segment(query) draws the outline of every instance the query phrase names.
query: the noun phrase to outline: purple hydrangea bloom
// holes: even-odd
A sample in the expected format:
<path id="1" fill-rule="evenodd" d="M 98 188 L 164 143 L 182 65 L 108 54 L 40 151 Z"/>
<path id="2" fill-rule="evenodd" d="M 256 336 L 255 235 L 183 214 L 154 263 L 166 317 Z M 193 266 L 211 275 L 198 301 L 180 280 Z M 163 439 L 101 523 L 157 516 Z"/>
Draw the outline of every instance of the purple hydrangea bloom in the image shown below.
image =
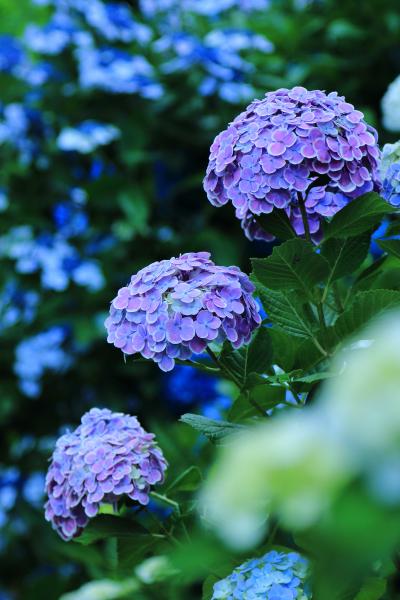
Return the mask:
<path id="1" fill-rule="evenodd" d="M 203 352 L 209 343 L 229 340 L 235 348 L 249 342 L 252 332 L 261 322 L 256 303 L 251 295 L 255 288 L 247 276 L 236 267 L 217 267 L 210 259 L 210 254 L 206 252 L 184 254 L 177 258 L 155 262 L 134 275 L 128 285 L 119 290 L 118 295 L 112 302 L 109 316 L 105 323 L 108 333 L 108 341 L 128 355 L 137 353 L 156 362 L 164 372 L 173 369 L 176 359 L 188 359 L 194 354 Z"/>
<path id="2" fill-rule="evenodd" d="M 378 162 L 380 157 L 376 131 L 364 121 L 363 114 L 335 92 L 309 91 L 302 87 L 296 87 L 290 90 L 282 89 L 268 93 L 263 100 L 256 100 L 230 124 L 228 128 L 217 136 L 211 147 L 210 158 L 204 185 L 209 201 L 219 207 L 231 201 L 248 239 L 273 239 L 257 225 L 256 217 L 262 214 L 269 214 L 278 209 L 285 211 L 298 235 L 304 235 L 304 228 L 299 205 L 299 198 L 305 202 L 310 231 L 313 237 L 318 238 L 322 218 L 332 216 L 351 200 L 364 193 L 379 188 Z"/>
<path id="3" fill-rule="evenodd" d="M 101 504 L 115 504 L 125 495 L 143 505 L 149 503 L 149 492 L 152 485 L 163 482 L 167 463 L 161 451 L 154 441 L 154 434 L 148 433 L 142 428 L 136 417 L 121 413 L 114 413 L 107 409 L 93 408 L 82 417 L 81 424 L 75 431 L 67 433 L 58 439 L 46 478 L 46 492 L 49 498 L 45 505 L 45 517 L 64 540 L 69 540 L 79 535 L 92 517 L 97 515 Z"/>

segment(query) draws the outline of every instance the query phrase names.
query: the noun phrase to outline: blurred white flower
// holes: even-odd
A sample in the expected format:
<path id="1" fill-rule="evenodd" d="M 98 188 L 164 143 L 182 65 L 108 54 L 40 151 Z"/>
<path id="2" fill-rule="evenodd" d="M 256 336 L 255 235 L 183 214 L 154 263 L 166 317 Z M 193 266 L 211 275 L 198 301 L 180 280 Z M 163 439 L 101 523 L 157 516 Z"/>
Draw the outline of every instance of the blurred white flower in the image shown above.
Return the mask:
<path id="1" fill-rule="evenodd" d="M 400 131 L 400 76 L 398 76 L 389 86 L 381 101 L 381 105 L 383 116 L 383 122 L 384 126 L 387 130 L 395 132 Z"/>
<path id="2" fill-rule="evenodd" d="M 139 583 L 134 578 L 119 582 L 104 579 L 87 583 L 77 590 L 60 596 L 60 600 L 117 600 L 120 598 L 126 598 L 127 594 L 138 591 L 140 587 Z"/>

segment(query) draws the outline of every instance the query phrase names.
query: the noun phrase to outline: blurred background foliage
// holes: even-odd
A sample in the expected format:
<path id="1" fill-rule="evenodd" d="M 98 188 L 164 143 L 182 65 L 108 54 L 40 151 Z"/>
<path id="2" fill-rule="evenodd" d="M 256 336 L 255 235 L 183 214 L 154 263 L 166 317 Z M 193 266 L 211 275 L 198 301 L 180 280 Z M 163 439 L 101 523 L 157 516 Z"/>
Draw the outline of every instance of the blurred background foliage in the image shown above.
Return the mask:
<path id="1" fill-rule="evenodd" d="M 230 207 L 217 211 L 207 203 L 201 183 L 213 137 L 252 99 L 271 89 L 296 85 L 337 91 L 366 113 L 366 119 L 379 130 L 381 143 L 395 140 L 394 134 L 383 130 L 379 103 L 389 84 L 400 72 L 400 14 L 397 0 L 272 0 L 259 3 L 260 9 L 245 9 L 246 2 L 232 2 L 228 9 L 215 12 L 216 0 L 208 11 L 186 11 L 183 3 L 158 11 L 163 2 L 122 2 L 145 28 L 126 41 L 112 38 L 107 19 L 99 26 L 87 21 L 82 12 L 71 13 L 91 39 L 70 40 L 66 22 L 57 25 L 68 40 L 28 26 L 46 26 L 56 7 L 75 3 L 0 0 L 0 34 L 15 36 L 26 49 L 14 48 L 11 37 L 2 37 L 0 47 L 0 311 L 1 359 L 0 442 L 0 599 L 55 599 L 90 579 L 104 577 L 104 558 L 96 550 L 60 542 L 42 516 L 43 474 L 56 437 L 67 425 L 76 426 L 83 412 L 96 405 L 137 414 L 146 428 L 155 431 L 170 463 L 170 482 L 192 462 L 206 470 L 212 453 L 190 429 L 176 424 L 176 417 L 190 409 L 219 419 L 229 406 L 232 392 L 228 384 L 177 368 L 171 375 L 161 375 L 154 364 L 124 363 L 121 354 L 106 343 L 103 322 L 111 299 L 132 273 L 151 262 L 187 251 L 210 250 L 217 264 L 236 264 L 249 272 L 249 256 L 267 256 L 270 246 L 246 242 Z M 188 584 L 164 597 L 198 597 L 204 570 L 188 563 Z M 101 81 L 89 83 L 102 50 L 114 48 Z M 129 65 L 132 55 L 145 58 L 145 64 Z M 212 547 L 205 542 L 198 552 L 209 553 Z M 126 60 L 125 68 L 115 66 L 118 59 Z"/>

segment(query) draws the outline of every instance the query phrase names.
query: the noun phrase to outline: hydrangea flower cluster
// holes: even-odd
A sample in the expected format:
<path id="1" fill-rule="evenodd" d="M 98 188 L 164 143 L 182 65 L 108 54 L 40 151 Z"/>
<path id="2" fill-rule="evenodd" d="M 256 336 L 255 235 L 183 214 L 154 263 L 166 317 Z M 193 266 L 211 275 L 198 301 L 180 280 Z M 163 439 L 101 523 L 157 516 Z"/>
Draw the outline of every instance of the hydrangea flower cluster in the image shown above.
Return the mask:
<path id="1" fill-rule="evenodd" d="M 41 115 L 39 112 L 24 105 L 19 103 L 12 103 L 5 106 L 0 106 L 0 144 L 6 143 L 13 147 L 18 153 L 20 163 L 27 166 L 35 162 L 42 167 L 47 166 L 47 160 L 41 151 L 44 140 L 48 132 Z"/>
<path id="2" fill-rule="evenodd" d="M 49 79 L 52 69 L 47 63 L 32 63 L 20 42 L 8 34 L 0 36 L 0 72 L 8 74 L 20 80 L 25 82 L 32 87 L 43 85 Z"/>
<path id="3" fill-rule="evenodd" d="M 306 600 L 312 597 L 307 580 L 309 572 L 308 561 L 296 552 L 285 552 L 272 550 L 260 558 L 248 560 L 234 570 L 232 574 L 215 584 L 213 590 L 212 600 L 256 599 L 283 600 Z"/>
<path id="4" fill-rule="evenodd" d="M 153 17 L 160 13 L 180 10 L 181 12 L 196 13 L 205 16 L 214 17 L 230 9 L 237 9 L 244 12 L 249 12 L 266 10 L 270 4 L 270 0 L 203 0 L 200 2 L 197 0 L 140 0 L 139 5 L 142 12 L 146 17 Z"/>
<path id="5" fill-rule="evenodd" d="M 91 120 L 85 120 L 75 127 L 65 127 L 60 133 L 57 139 L 57 145 L 60 150 L 69 152 L 73 151 L 84 154 L 88 154 L 93 152 L 100 146 L 108 145 L 120 137 L 120 132 L 118 128 L 109 124 L 104 124 Z"/>
<path id="6" fill-rule="evenodd" d="M 175 359 L 188 359 L 194 354 L 201 354 L 210 342 L 222 342 L 228 339 L 236 349 L 249 342 L 253 331 L 261 322 L 256 303 L 251 295 L 255 288 L 247 276 L 236 267 L 217 266 L 211 261 L 209 252 L 186 253 L 177 258 L 155 262 L 134 275 L 128 285 L 120 289 L 111 304 L 110 314 L 105 323 L 108 333 L 108 341 L 128 355 L 137 353 L 156 362 L 163 371 L 173 370 Z"/>
<path id="7" fill-rule="evenodd" d="M 383 182 L 382 195 L 385 199 L 389 203 L 396 207 L 400 207 L 400 162 L 396 163 L 393 163 L 388 169 L 385 175 L 385 178 Z"/>
<path id="8" fill-rule="evenodd" d="M 227 394 L 223 387 L 223 382 L 216 377 L 203 373 L 194 367 L 177 365 L 174 370 L 166 375 L 165 380 L 165 397 L 172 410 L 180 414 L 194 408 L 207 418 L 216 419 L 221 419 L 224 411 L 231 406 L 232 400 Z"/>
<path id="9" fill-rule="evenodd" d="M 242 100 L 246 101 L 254 92 L 253 87 L 245 81 L 245 76 L 254 70 L 254 66 L 241 56 L 244 51 L 257 50 L 263 53 L 270 53 L 273 49 L 272 43 L 263 36 L 255 34 L 249 31 L 230 29 L 222 30 L 216 29 L 207 33 L 203 39 L 184 31 L 167 33 L 155 42 L 154 49 L 167 57 L 161 65 L 161 70 L 166 74 L 189 71 L 195 67 L 200 67 L 204 72 L 198 88 L 201 95 L 208 96 L 216 93 L 227 102 L 237 103 Z M 172 58 L 168 58 L 168 53 L 172 54 Z"/>
<path id="10" fill-rule="evenodd" d="M 114 413 L 107 409 L 93 408 L 82 417 L 80 426 L 75 430 L 64 435 L 58 440 L 46 478 L 46 490 L 48 497 L 45 507 L 45 517 L 64 540 L 69 540 L 79 535 L 92 517 L 96 516 L 102 503 L 115 505 L 125 496 L 145 506 L 149 501 L 149 493 L 152 485 L 162 483 L 167 465 L 165 458 L 154 440 L 154 434 L 148 433 L 142 428 L 136 417 L 121 413 Z"/>
<path id="11" fill-rule="evenodd" d="M 153 66 L 142 55 L 135 55 L 117 48 L 107 47 L 99 49 L 91 44 L 82 46 L 77 48 L 75 54 L 78 60 L 79 78 L 82 89 L 95 89 L 114 94 L 131 94 L 136 93 L 147 99 L 159 99 L 163 93 L 163 88 L 156 80 Z"/>
<path id="12" fill-rule="evenodd" d="M 13 508 L 17 499 L 18 491 L 21 481 L 21 476 L 19 470 L 15 467 L 9 467 L 0 470 L 0 527 L 4 527 L 9 519 L 9 515 L 8 514 Z"/>
<path id="13" fill-rule="evenodd" d="M 20 288 L 14 280 L 8 280 L 4 286 L 0 294 L 0 332 L 10 327 L 23 323 L 28 324 L 32 322 L 36 315 L 39 298 L 39 294 L 33 290 L 26 291 Z"/>
<path id="14" fill-rule="evenodd" d="M 209 201 L 216 206 L 221 206 L 231 201 L 248 239 L 272 239 L 257 224 L 256 217 L 263 214 L 269 214 L 276 210 L 284 210 L 288 216 L 294 229 L 299 236 L 305 233 L 299 202 L 304 201 L 310 233 L 317 238 L 322 218 L 333 215 L 352 199 L 368 191 L 379 188 L 378 161 L 380 157 L 376 131 L 364 122 L 363 114 L 335 92 L 327 94 L 321 91 L 308 91 L 300 86 L 268 93 L 262 101 L 256 100 L 230 124 L 228 128 L 217 136 L 211 147 L 210 158 L 204 185 Z"/>
<path id="15" fill-rule="evenodd" d="M 389 86 L 381 101 L 381 105 L 383 117 L 383 123 L 385 128 L 390 131 L 396 132 L 400 131 L 400 74 Z"/>
<path id="16" fill-rule="evenodd" d="M 86 200 L 86 193 L 81 188 L 72 188 L 70 195 L 70 199 L 56 203 L 53 207 L 52 211 L 53 221 L 59 233 L 61 233 L 64 238 L 70 238 L 78 236 L 84 233 L 87 229 L 89 225 L 89 219 L 87 213 L 82 206 Z"/>
<path id="17" fill-rule="evenodd" d="M 43 288 L 58 291 L 64 291 L 71 281 L 91 291 L 96 291 L 104 287 L 104 277 L 99 265 L 95 260 L 83 259 L 77 249 L 69 243 L 67 237 L 62 234 L 56 234 L 44 233 L 36 238 L 30 226 L 21 226 L 10 229 L 7 234 L 0 238 L 0 256 L 9 258 L 15 261 L 16 271 L 22 274 L 30 274 L 39 271 L 41 275 L 41 284 Z"/>
<path id="18" fill-rule="evenodd" d="M 63 372 L 69 368 L 72 364 L 72 357 L 63 347 L 67 337 L 67 332 L 66 328 L 59 326 L 54 326 L 48 330 L 26 339 L 20 342 L 16 348 L 14 370 L 18 377 L 20 390 L 28 397 L 38 397 L 41 391 L 41 379 L 46 371 Z"/>
<path id="19" fill-rule="evenodd" d="M 138 94 L 148 99 L 159 98 L 162 94 L 162 88 L 156 79 L 154 69 L 144 56 L 132 53 L 131 47 L 128 52 L 120 48 L 120 44 L 130 45 L 134 42 L 140 46 L 149 44 L 153 35 L 151 29 L 146 25 L 136 21 L 129 6 L 120 2 L 105 3 L 101 0 L 61 0 L 41 2 L 55 8 L 51 21 L 44 26 L 31 25 L 25 30 L 24 44 L 33 51 L 43 55 L 57 55 L 70 47 L 78 63 L 79 83 L 82 88 L 88 90 L 95 89 L 114 94 Z M 100 44 L 97 38 L 102 38 Z"/>

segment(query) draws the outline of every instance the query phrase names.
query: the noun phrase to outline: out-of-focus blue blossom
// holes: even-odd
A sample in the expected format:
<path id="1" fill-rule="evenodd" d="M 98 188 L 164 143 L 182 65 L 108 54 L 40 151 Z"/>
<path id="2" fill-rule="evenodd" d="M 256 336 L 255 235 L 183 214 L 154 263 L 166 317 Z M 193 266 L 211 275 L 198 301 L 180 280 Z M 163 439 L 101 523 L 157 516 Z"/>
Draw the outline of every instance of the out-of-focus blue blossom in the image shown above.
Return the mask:
<path id="1" fill-rule="evenodd" d="M 39 158 L 43 167 L 46 162 L 40 155 L 40 148 L 46 132 L 45 125 L 39 112 L 19 103 L 12 103 L 5 106 L 0 106 L 0 144 L 7 143 L 14 147 L 17 150 L 21 164 L 27 165 Z"/>
<path id="2" fill-rule="evenodd" d="M 39 298 L 39 294 L 35 291 L 31 290 L 27 291 L 23 290 L 17 285 L 15 281 L 9 280 L 5 285 L 3 289 L 0 293 L 0 331 L 21 323 L 29 324 L 33 321 L 36 315 Z"/>
<path id="3" fill-rule="evenodd" d="M 18 488 L 20 481 L 20 471 L 15 467 L 7 467 L 9 468 L 0 469 L 0 528 L 6 524 L 8 518 L 7 513 L 13 509 L 18 495 Z"/>
<path id="4" fill-rule="evenodd" d="M 21 63 L 24 58 L 24 51 L 21 45 L 18 40 L 13 37 L 9 35 L 0 35 L 0 72 L 12 73 L 17 65 Z"/>
<path id="5" fill-rule="evenodd" d="M 312 597 L 307 580 L 309 573 L 308 561 L 296 552 L 280 552 L 272 550 L 260 558 L 250 559 L 235 569 L 232 574 L 215 584 L 213 590 L 212 600 L 233 600 L 237 598 L 255 600 L 259 599 L 280 600 L 306 600 Z"/>
<path id="6" fill-rule="evenodd" d="M 40 54 L 49 55 L 56 55 L 62 52 L 71 42 L 74 34 L 76 30 L 73 22 L 65 13 L 56 13 L 51 21 L 43 27 L 35 24 L 28 25 L 24 34 L 24 41 L 26 46 L 31 50 Z"/>
<path id="7" fill-rule="evenodd" d="M 383 251 L 377 242 L 380 240 L 396 240 L 400 239 L 400 234 L 396 235 L 388 235 L 389 225 L 390 227 L 390 222 L 388 219 L 384 219 L 380 226 L 376 230 L 372 235 L 371 240 L 370 251 L 372 255 L 375 259 L 383 255 Z"/>
<path id="8" fill-rule="evenodd" d="M 76 203 L 70 201 L 66 201 L 55 204 L 53 208 L 53 219 L 58 230 L 60 232 L 66 237 L 72 237 L 79 236 L 87 230 L 88 226 L 88 214 Z"/>
<path id="9" fill-rule="evenodd" d="M 139 5 L 142 12 L 146 17 L 153 17 L 160 13 L 164 13 L 169 11 L 178 12 L 190 12 L 212 17 L 219 15 L 221 13 L 230 9 L 237 9 L 244 12 L 248 12 L 259 11 L 267 9 L 271 0 L 140 0 Z"/>
<path id="10" fill-rule="evenodd" d="M 25 500 L 29 503 L 35 507 L 41 506 L 44 497 L 45 485 L 45 474 L 42 472 L 35 472 L 30 474 L 24 483 L 22 493 Z"/>
<path id="11" fill-rule="evenodd" d="M 383 182 L 382 195 L 384 199 L 392 205 L 396 207 L 400 207 L 400 162 L 390 165 L 385 174 L 385 178 Z"/>
<path id="12" fill-rule="evenodd" d="M 153 66 L 142 56 L 136 55 L 111 47 L 98 49 L 92 46 L 86 46 L 75 49 L 78 62 L 80 86 L 84 89 L 98 89 L 112 93 L 132 94 L 136 93 L 148 99 L 159 99 L 163 92 L 162 86 L 156 81 Z"/>
<path id="13" fill-rule="evenodd" d="M 222 382 L 216 377 L 202 373 L 197 369 L 193 367 L 177 365 L 173 371 L 165 375 L 164 379 L 165 383 L 165 396 L 168 403 L 174 411 L 181 413 L 194 408 L 200 411 L 203 415 L 213 419 L 219 419 L 223 417 L 223 412 L 229 408 L 231 404 L 231 398 L 224 392 Z"/>
<path id="14" fill-rule="evenodd" d="M 22 393 L 29 397 L 35 398 L 39 396 L 42 388 L 41 379 L 46 371 L 62 372 L 68 369 L 72 363 L 72 357 L 63 347 L 67 337 L 67 331 L 65 327 L 55 326 L 45 331 L 20 342 L 16 348 L 15 357 L 14 370 L 19 380 L 19 386 Z"/>
<path id="15" fill-rule="evenodd" d="M 88 23 L 92 27 L 106 39 L 110 41 L 119 41 L 127 43 L 135 41 L 141 44 L 147 44 L 152 37 L 152 33 L 149 27 L 140 23 L 136 22 L 130 9 L 127 5 L 121 2 L 111 2 L 105 3 L 99 0 L 86 1 L 85 16 Z"/>
<path id="16" fill-rule="evenodd" d="M 91 291 L 96 291 L 102 288 L 104 284 L 104 278 L 98 263 L 92 260 L 82 259 L 77 249 L 70 244 L 62 235 L 41 234 L 38 238 L 34 237 L 32 229 L 28 226 L 21 226 L 12 229 L 0 239 L 0 256 L 11 258 L 16 261 L 16 270 L 20 273 L 33 273 L 37 271 L 41 271 L 41 285 L 45 288 L 63 292 L 68 286 L 71 280 Z"/>
<path id="17" fill-rule="evenodd" d="M 54 17 L 56 21 L 60 21 L 63 28 L 67 25 L 71 24 L 75 30 L 81 29 L 85 27 L 93 28 L 97 34 L 109 41 L 117 41 L 127 43 L 135 41 L 141 44 L 146 44 L 150 41 L 152 34 L 150 28 L 143 24 L 136 21 L 130 8 L 126 3 L 117 1 L 111 2 L 104 2 L 101 0 L 63 0 L 45 1 L 37 2 L 43 5 L 53 5 L 55 9 Z M 35 39 L 32 44 L 36 44 Z"/>
<path id="18" fill-rule="evenodd" d="M 118 128 L 112 125 L 100 123 L 93 120 L 87 120 L 74 127 L 66 127 L 60 133 L 57 139 L 58 148 L 63 151 L 73 151 L 84 154 L 90 153 L 100 146 L 107 145 L 119 138 L 120 132 Z"/>
<path id="19" fill-rule="evenodd" d="M 202 39 L 184 31 L 164 35 L 154 43 L 154 50 L 167 56 L 160 69 L 166 74 L 191 71 L 193 67 L 198 66 L 204 69 L 204 76 L 199 86 L 199 92 L 205 96 L 217 93 L 228 102 L 237 103 L 249 98 L 255 90 L 245 80 L 246 75 L 254 70 L 254 65 L 242 58 L 241 53 L 245 51 L 256 50 L 266 53 L 272 52 L 273 45 L 264 37 L 245 30 L 229 29 L 211 31 Z"/>
<path id="20" fill-rule="evenodd" d="M 5 211 L 8 207 L 9 205 L 9 201 L 7 193 L 5 189 L 0 188 L 0 212 L 1 212 Z"/>

